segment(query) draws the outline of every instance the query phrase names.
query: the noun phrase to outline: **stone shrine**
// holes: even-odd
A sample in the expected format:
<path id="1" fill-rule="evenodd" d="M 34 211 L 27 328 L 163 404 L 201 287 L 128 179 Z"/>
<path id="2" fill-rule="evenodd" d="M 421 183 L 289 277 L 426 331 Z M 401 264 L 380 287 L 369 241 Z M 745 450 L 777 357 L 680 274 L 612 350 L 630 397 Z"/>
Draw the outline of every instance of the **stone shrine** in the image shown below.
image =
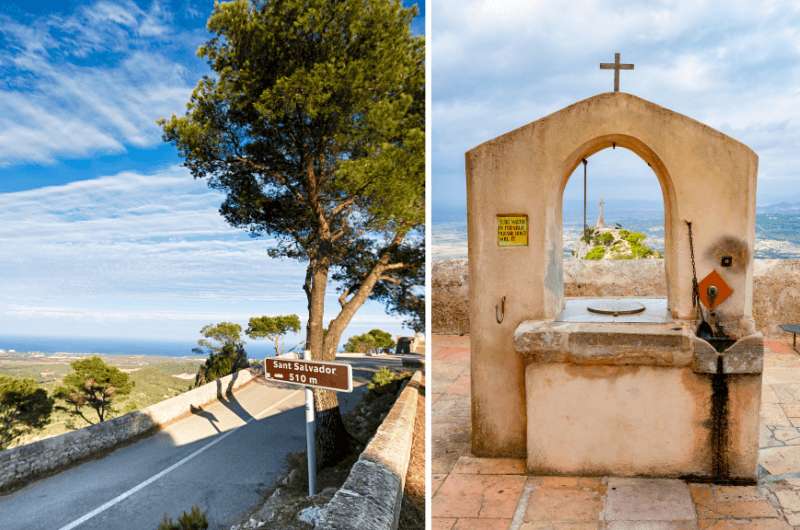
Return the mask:
<path id="1" fill-rule="evenodd" d="M 763 341 L 752 320 L 752 291 L 757 155 L 745 145 L 697 121 L 627 93 L 615 92 L 596 95 L 473 148 L 466 155 L 470 292 L 472 411 L 472 452 L 478 456 L 526 457 L 529 473 L 546 474 L 681 477 L 720 482 L 753 482 L 756 478 Z M 650 165 L 661 186 L 665 214 L 665 247 L 666 299 L 633 299 L 644 311 L 592 312 L 587 307 L 626 307 L 600 300 L 565 299 L 563 292 L 562 196 L 568 178 L 584 159 L 609 147 L 630 149 Z"/>

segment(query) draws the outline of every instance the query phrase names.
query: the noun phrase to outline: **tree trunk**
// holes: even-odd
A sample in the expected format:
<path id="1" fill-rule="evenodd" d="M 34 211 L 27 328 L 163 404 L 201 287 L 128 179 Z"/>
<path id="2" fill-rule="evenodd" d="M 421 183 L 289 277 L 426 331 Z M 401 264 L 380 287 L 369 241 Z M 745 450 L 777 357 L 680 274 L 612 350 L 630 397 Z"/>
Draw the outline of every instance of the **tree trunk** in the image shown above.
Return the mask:
<path id="1" fill-rule="evenodd" d="M 349 452 L 351 439 L 344 426 L 339 409 L 338 400 L 335 392 L 324 390 L 315 390 L 314 395 L 316 422 L 316 437 L 317 467 L 321 468 L 336 463 L 342 457 Z M 308 299 L 309 318 L 307 329 L 307 347 L 315 360 L 335 360 L 335 351 L 331 354 L 324 349 L 324 329 L 323 325 L 325 297 L 328 277 L 328 265 L 311 262 L 307 274 L 305 287 Z"/>

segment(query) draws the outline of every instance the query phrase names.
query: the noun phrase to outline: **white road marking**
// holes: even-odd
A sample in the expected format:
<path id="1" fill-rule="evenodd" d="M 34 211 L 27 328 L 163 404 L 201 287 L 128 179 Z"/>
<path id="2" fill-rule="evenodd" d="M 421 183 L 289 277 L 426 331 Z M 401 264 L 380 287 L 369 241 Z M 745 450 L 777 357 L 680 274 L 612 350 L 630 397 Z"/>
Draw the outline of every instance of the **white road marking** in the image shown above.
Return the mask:
<path id="1" fill-rule="evenodd" d="M 303 390 L 296 390 L 285 397 L 261 411 L 243 424 L 228 431 L 202 447 L 170 466 L 107 502 L 76 520 L 60 528 L 59 530 L 71 530 L 82 524 L 119 503 L 135 493 L 141 490 L 189 461 L 226 438 L 259 417 L 293 397 L 298 393 L 303 392 Z"/>

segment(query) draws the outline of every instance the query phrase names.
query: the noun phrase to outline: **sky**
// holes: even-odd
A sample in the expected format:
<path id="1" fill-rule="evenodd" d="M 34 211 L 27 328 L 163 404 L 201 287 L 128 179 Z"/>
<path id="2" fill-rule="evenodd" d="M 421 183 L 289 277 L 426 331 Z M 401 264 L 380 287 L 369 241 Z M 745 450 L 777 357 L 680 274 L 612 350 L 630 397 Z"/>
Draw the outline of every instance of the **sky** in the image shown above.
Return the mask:
<path id="1" fill-rule="evenodd" d="M 800 133 L 800 4 L 792 0 L 769 0 L 758 2 L 739 0 L 642 1 L 576 0 L 568 4 L 542 0 L 436 0 L 431 6 L 432 101 L 432 190 L 433 220 L 465 217 L 464 152 L 476 145 L 588 97 L 613 90 L 613 71 L 599 70 L 600 62 L 613 62 L 614 52 L 622 52 L 622 62 L 635 64 L 634 71 L 621 71 L 621 89 L 696 119 L 749 145 L 759 156 L 758 203 L 763 205 L 787 200 L 800 201 L 800 157 L 796 156 Z M 598 153 L 590 161 L 590 200 L 661 200 L 655 176 L 639 158 L 623 149 Z M 571 178 L 564 199 L 580 199 L 582 190 Z"/>
<path id="2" fill-rule="evenodd" d="M 209 36 L 204 24 L 213 7 L 213 0 L 100 0 L 86 1 L 4 0 L 0 6 L 0 335 L 136 338 L 162 340 L 194 340 L 204 324 L 228 320 L 245 324 L 252 315 L 297 313 L 305 319 L 304 263 L 267 257 L 268 239 L 254 239 L 225 223 L 217 211 L 223 198 L 184 169 L 174 147 L 163 143 L 156 119 L 183 112 L 194 84 L 209 70 L 194 52 Z M 360 310 L 345 336 L 379 327 L 394 333 L 408 334 L 397 317 L 387 315 L 381 305 L 370 302 Z M 424 7 L 412 26 L 417 33 L 424 32 Z M 326 305 L 332 312 L 338 305 L 333 288 Z"/>

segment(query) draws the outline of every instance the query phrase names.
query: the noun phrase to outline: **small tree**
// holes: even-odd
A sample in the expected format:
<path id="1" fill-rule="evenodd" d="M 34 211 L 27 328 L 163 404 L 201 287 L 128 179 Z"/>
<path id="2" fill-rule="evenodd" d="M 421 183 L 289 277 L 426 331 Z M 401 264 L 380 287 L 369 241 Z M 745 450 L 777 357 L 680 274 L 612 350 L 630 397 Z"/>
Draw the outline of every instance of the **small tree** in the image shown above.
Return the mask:
<path id="1" fill-rule="evenodd" d="M 115 412 L 114 403 L 117 398 L 129 394 L 134 385 L 129 379 L 128 375 L 117 368 L 106 364 L 100 357 L 94 356 L 89 358 L 77 360 L 71 363 L 72 372 L 65 376 L 63 383 L 55 392 L 56 397 L 66 402 L 68 406 L 59 408 L 81 418 L 89 424 L 97 423 L 88 418 L 84 413 L 84 408 L 88 406 L 96 412 L 99 422 L 103 422 Z"/>
<path id="2" fill-rule="evenodd" d="M 202 338 L 198 340 L 198 346 L 192 349 L 194 353 L 207 355 L 206 361 L 198 370 L 195 380 L 195 385 L 199 386 L 233 373 L 249 366 L 247 356 L 241 336 L 242 329 L 240 325 L 232 322 L 219 322 L 221 323 L 206 325 L 201 330 Z"/>
<path id="3" fill-rule="evenodd" d="M 38 386 L 33 379 L 23 379 L 0 375 L 0 449 L 5 449 L 17 438 L 37 428 L 43 427 L 49 420 L 53 405 L 52 399 L 48 397 L 46 391 Z"/>
<path id="4" fill-rule="evenodd" d="M 374 329 L 361 335 L 352 336 L 344 346 L 345 351 L 357 353 L 366 353 L 377 350 L 379 351 L 388 348 L 392 348 L 394 344 L 391 333 L 378 329 Z"/>
<path id="5" fill-rule="evenodd" d="M 290 315 L 251 317 L 246 333 L 250 338 L 255 339 L 265 338 L 273 342 L 275 350 L 275 355 L 281 355 L 280 343 L 282 336 L 289 332 L 299 332 L 301 328 L 300 317 L 294 313 Z"/>

